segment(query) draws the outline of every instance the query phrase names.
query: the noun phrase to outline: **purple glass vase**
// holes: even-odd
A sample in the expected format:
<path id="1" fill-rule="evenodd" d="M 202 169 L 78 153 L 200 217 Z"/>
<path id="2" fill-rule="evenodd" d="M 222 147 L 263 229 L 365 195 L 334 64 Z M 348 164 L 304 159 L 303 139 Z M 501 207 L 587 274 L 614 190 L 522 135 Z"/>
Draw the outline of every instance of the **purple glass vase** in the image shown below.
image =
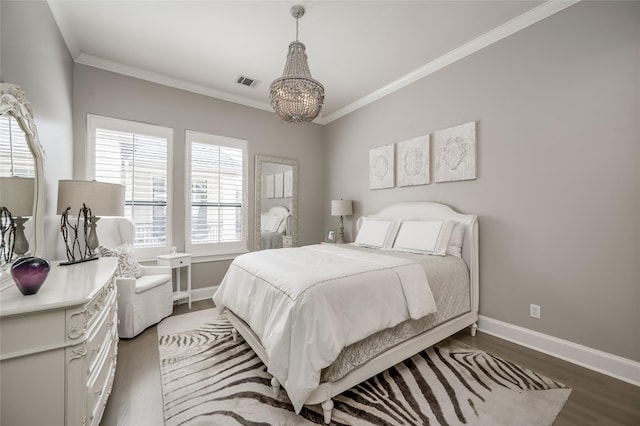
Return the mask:
<path id="1" fill-rule="evenodd" d="M 37 257 L 24 257 L 16 260 L 11 267 L 11 274 L 18 288 L 23 295 L 32 295 L 37 293 L 47 277 L 50 267 L 49 262 L 45 259 Z"/>

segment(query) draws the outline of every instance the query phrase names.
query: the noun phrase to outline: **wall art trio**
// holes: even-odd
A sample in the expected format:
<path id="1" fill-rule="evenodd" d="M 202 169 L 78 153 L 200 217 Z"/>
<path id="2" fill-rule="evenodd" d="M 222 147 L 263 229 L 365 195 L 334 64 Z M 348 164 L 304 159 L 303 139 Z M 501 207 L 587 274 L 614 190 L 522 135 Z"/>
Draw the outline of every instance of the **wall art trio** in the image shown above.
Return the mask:
<path id="1" fill-rule="evenodd" d="M 266 197 L 270 199 L 277 198 L 288 198 L 292 197 L 292 176 L 293 170 L 283 172 L 265 176 L 266 186 Z"/>
<path id="2" fill-rule="evenodd" d="M 397 143 L 397 162 L 395 156 L 395 143 L 371 149 L 369 153 L 369 177 L 370 189 L 379 189 L 395 187 L 397 170 L 397 187 L 430 184 L 430 135 L 425 135 Z M 476 136 L 476 122 L 472 121 L 461 125 L 434 132 L 434 182 L 441 182 L 477 179 Z"/>

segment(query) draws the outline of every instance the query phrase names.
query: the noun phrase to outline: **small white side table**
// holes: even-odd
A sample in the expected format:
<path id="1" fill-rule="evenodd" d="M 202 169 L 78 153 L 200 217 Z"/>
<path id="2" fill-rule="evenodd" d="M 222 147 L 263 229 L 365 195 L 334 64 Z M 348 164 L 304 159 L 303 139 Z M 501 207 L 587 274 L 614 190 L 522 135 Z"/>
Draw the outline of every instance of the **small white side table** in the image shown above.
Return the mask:
<path id="1" fill-rule="evenodd" d="M 185 253 L 173 253 L 168 255 L 161 255 L 157 256 L 157 264 L 160 266 L 168 266 L 173 269 L 177 269 L 176 274 L 176 287 L 173 293 L 173 302 L 184 299 L 188 299 L 188 306 L 190 310 L 192 301 L 191 296 L 191 265 L 192 255 Z M 184 267 L 187 267 L 187 287 L 185 292 L 181 288 L 181 279 L 180 268 Z"/>

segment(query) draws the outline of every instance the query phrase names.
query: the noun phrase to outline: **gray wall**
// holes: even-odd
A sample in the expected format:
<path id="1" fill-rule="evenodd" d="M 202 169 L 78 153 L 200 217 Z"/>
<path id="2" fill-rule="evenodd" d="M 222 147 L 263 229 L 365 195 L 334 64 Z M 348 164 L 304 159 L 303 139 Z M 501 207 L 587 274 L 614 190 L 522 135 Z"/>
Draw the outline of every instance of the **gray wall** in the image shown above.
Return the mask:
<path id="1" fill-rule="evenodd" d="M 323 128 L 317 125 L 294 125 L 281 123 L 272 112 L 259 110 L 83 65 L 75 64 L 74 69 L 74 90 L 73 107 L 74 129 L 74 178 L 85 179 L 86 132 L 87 114 L 91 114 L 149 123 L 174 129 L 173 165 L 174 181 L 173 194 L 174 206 L 173 233 L 175 246 L 180 250 L 184 249 L 184 167 L 185 130 L 190 130 L 247 140 L 249 157 L 249 248 L 253 248 L 254 210 L 254 174 L 255 154 L 265 154 L 296 159 L 299 165 L 299 217 L 298 236 L 300 244 L 316 243 L 322 240 L 323 206 L 322 196 L 325 172 L 324 159 Z M 201 288 L 219 284 L 230 261 L 199 263 L 193 266 L 193 288 Z"/>
<path id="2" fill-rule="evenodd" d="M 45 240 L 45 257 L 52 258 L 59 233 L 55 213 L 57 198 L 57 180 L 72 178 L 73 163 L 72 88 L 73 62 L 46 2 L 21 2 L 4 0 L 0 2 L 1 36 L 1 58 L 0 81 L 21 85 L 33 108 L 35 121 L 41 144 L 45 152 L 45 175 L 47 186 Z"/>
<path id="3" fill-rule="evenodd" d="M 479 214 L 480 246 L 480 314 L 635 360 L 640 362 L 640 279 L 638 273 L 640 238 L 640 2 L 583 2 L 571 7 L 333 123 L 327 127 L 327 163 L 325 204 L 338 197 L 354 199 L 355 214 L 346 226 L 349 231 L 358 215 L 375 212 L 388 203 L 407 200 L 431 200 L 448 204 L 458 211 Z M 422 135 L 477 119 L 478 180 L 371 191 L 368 187 L 368 151 L 372 148 Z M 530 302 L 541 306 L 541 320 L 528 318 Z M 325 226 L 334 225 L 335 219 L 325 213 Z"/>

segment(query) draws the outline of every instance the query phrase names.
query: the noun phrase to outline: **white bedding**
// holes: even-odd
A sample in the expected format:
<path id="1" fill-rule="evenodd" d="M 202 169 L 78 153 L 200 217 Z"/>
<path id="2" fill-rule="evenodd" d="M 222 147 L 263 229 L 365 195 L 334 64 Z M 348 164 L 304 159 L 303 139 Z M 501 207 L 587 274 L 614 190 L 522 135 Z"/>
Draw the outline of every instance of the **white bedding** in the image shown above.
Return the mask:
<path id="1" fill-rule="evenodd" d="M 246 322 L 260 339 L 269 359 L 268 371 L 285 387 L 296 412 L 300 411 L 303 404 L 319 384 L 321 369 L 331 364 L 343 348 L 376 332 L 396 325 L 408 319 L 417 319 L 436 312 L 436 306 L 422 266 L 407 259 L 346 249 L 333 245 L 316 245 L 290 249 L 271 250 L 249 253 L 235 258 L 213 298 L 220 313 L 226 306 Z"/>

